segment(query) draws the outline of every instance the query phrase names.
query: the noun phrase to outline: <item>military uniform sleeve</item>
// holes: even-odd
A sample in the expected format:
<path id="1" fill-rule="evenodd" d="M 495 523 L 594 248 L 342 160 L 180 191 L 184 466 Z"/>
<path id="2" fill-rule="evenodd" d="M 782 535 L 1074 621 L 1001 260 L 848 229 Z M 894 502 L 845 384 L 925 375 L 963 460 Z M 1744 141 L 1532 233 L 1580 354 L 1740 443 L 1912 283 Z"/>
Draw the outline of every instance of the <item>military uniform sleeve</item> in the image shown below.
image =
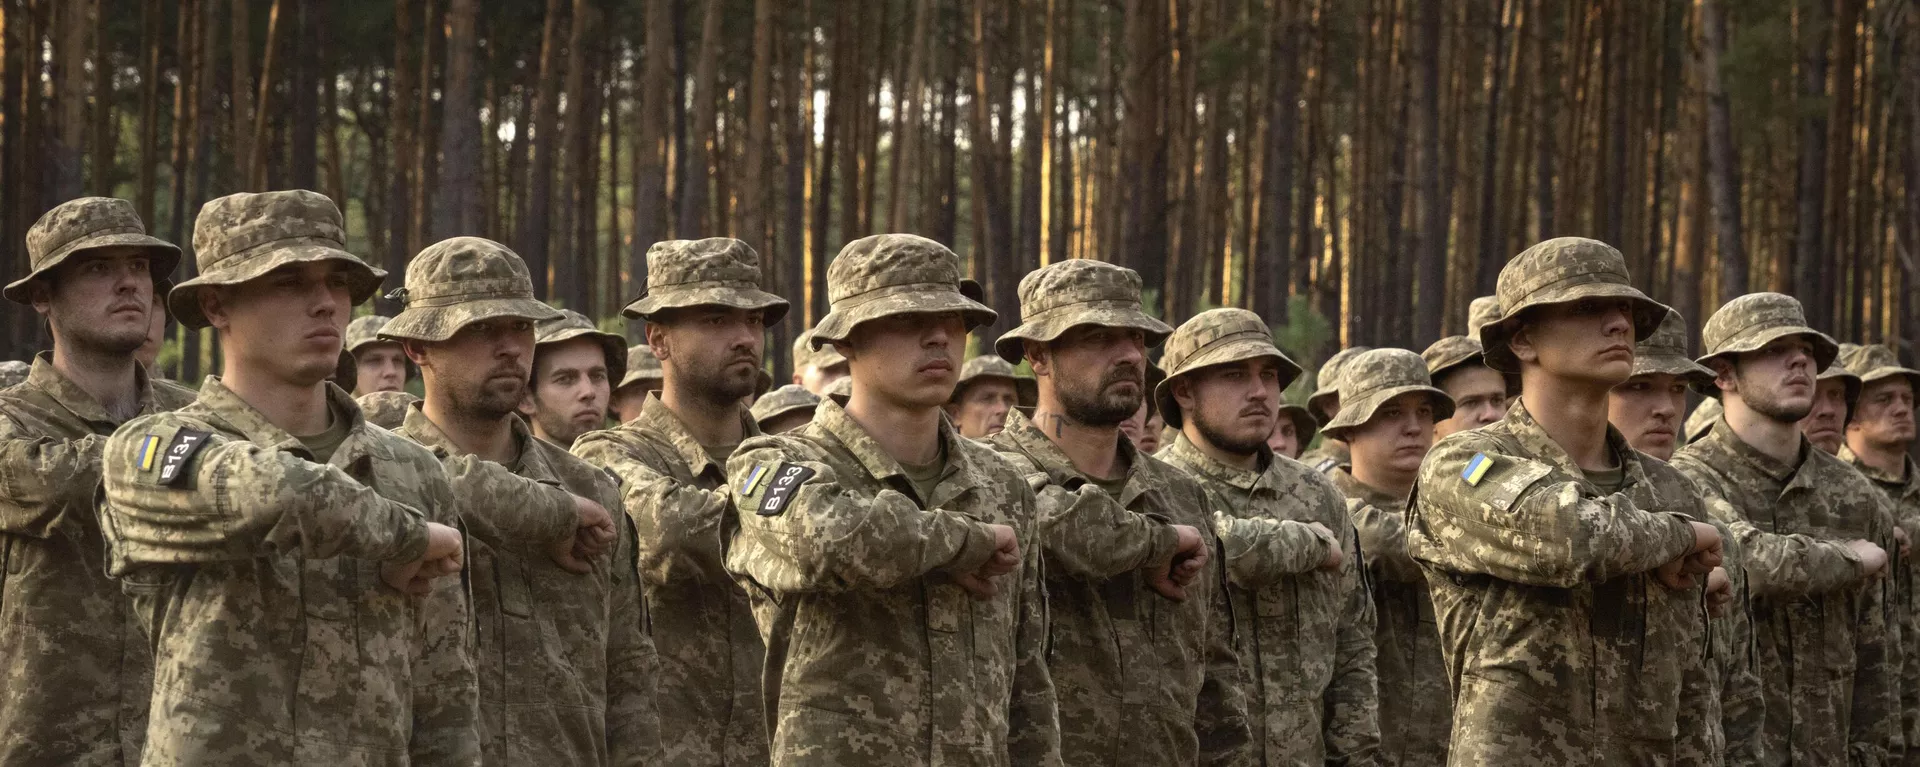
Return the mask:
<path id="1" fill-rule="evenodd" d="M 45 539 L 59 526 L 61 513 L 70 509 L 91 509 L 93 496 L 100 484 L 100 456 L 106 438 L 91 435 L 75 440 L 63 440 L 30 434 L 5 412 L 0 412 L 0 532 Z"/>
<path id="2" fill-rule="evenodd" d="M 377 561 L 410 561 L 422 557 L 427 547 L 426 519 L 421 511 L 379 495 L 338 468 L 307 461 L 291 453 L 199 431 L 205 442 L 185 459 L 173 485 L 161 482 L 161 461 L 142 462 L 141 448 L 173 450 L 183 429 L 177 422 L 143 419 L 129 423 L 108 440 L 103 457 L 109 537 L 117 564 L 149 563 L 162 564 L 243 560 L 296 549 L 311 560 L 344 556 Z"/>
<path id="3" fill-rule="evenodd" d="M 641 539 L 648 542 L 638 564 L 641 576 L 656 585 L 689 580 L 711 584 L 732 585 L 723 566 L 723 519 L 730 511 L 730 498 L 724 489 L 707 490 L 680 482 L 634 456 L 631 451 L 611 439 L 589 434 L 573 450 L 581 458 L 613 473 L 621 482 L 622 501 Z"/>
<path id="4" fill-rule="evenodd" d="M 1046 661 L 1046 652 L 1049 639 L 1048 609 L 1044 587 L 1044 562 L 1041 547 L 1031 544 L 1037 538 L 1036 499 L 1026 487 L 1020 489 L 1024 513 L 1018 517 L 1026 521 L 1017 532 L 1022 548 L 1022 566 L 1019 572 L 1018 625 L 1015 632 L 1016 665 L 1008 718 L 1009 723 L 1008 746 L 1010 764 L 1016 767 L 1062 767 L 1056 693 Z"/>
<path id="5" fill-rule="evenodd" d="M 1454 572 L 1484 574 L 1516 583 L 1562 588 L 1650 571 L 1687 553 L 1695 537 L 1684 514 L 1642 512 L 1623 494 L 1594 498 L 1574 479 L 1552 479 L 1553 469 L 1539 461 L 1494 452 L 1492 444 L 1469 432 L 1466 439 L 1445 439 L 1425 459 L 1412 506 L 1417 516 L 1408 547 L 1414 557 Z M 1476 457 L 1491 463 L 1476 481 L 1467 479 L 1462 473 Z"/>
<path id="6" fill-rule="evenodd" d="M 868 499 L 846 493 L 830 465 L 787 453 L 783 448 L 767 446 L 744 448 L 730 462 L 729 477 L 743 478 L 730 483 L 740 524 L 727 557 L 728 568 L 778 592 L 828 591 L 889 588 L 936 571 L 963 573 L 977 570 L 996 550 L 988 525 L 961 513 L 921 509 L 906 495 L 888 488 Z M 742 493 L 742 487 L 756 470 L 764 472 L 759 481 Z"/>
<path id="7" fill-rule="evenodd" d="M 1338 618 L 1333 676 L 1326 694 L 1325 744 L 1328 764 L 1372 764 L 1378 757 L 1381 734 L 1378 717 L 1378 687 L 1374 638 L 1377 618 L 1371 594 L 1365 583 L 1365 563 L 1360 549 L 1357 531 L 1344 523 L 1340 532 L 1346 557 L 1338 574 L 1341 586 L 1342 613 Z M 1318 518 L 1344 520 L 1344 503 L 1330 484 L 1325 487 Z"/>
<path id="8" fill-rule="evenodd" d="M 1723 740 L 1726 750 L 1725 763 L 1731 765 L 1751 765 L 1764 763 L 1764 691 L 1755 662 L 1754 634 L 1750 606 L 1750 577 L 1741 563 L 1746 558 L 1736 539 L 1731 546 L 1728 570 L 1734 597 L 1723 617 L 1716 620 L 1716 651 L 1723 681 L 1721 693 L 1721 709 Z"/>
<path id="9" fill-rule="evenodd" d="M 409 750 L 410 763 L 430 767 L 477 764 L 480 758 L 478 727 L 478 680 L 474 655 L 472 602 L 466 586 L 471 573 L 471 564 L 464 561 L 461 574 L 437 579 L 430 594 L 419 601 L 417 662 L 412 673 L 413 727 Z M 423 510 L 432 520 L 451 525 L 460 525 L 451 487 L 447 484 L 440 466 L 422 451 L 417 459 L 430 509 Z"/>
<path id="10" fill-rule="evenodd" d="M 1213 549 L 1212 576 L 1209 582 L 1207 618 L 1209 623 L 1206 669 L 1195 719 L 1201 753 L 1201 764 L 1216 767 L 1236 767 L 1245 763 L 1251 752 L 1252 733 L 1247 701 L 1250 685 L 1234 645 L 1234 629 L 1230 595 L 1221 543 L 1216 539 L 1208 541 Z M 1204 494 L 1196 492 L 1205 501 Z"/>
<path id="11" fill-rule="evenodd" d="M 547 560 L 546 546 L 556 541 L 574 536 L 579 524 L 573 495 L 566 490 L 519 476 L 503 465 L 469 455 L 448 458 L 443 465 L 468 533 L 491 546 L 539 561 Z"/>
<path id="12" fill-rule="evenodd" d="M 1230 513 L 1230 502 L 1212 488 L 1207 488 L 1207 495 L 1215 533 L 1218 537 L 1229 582 L 1250 589 L 1262 588 L 1284 577 L 1313 571 L 1325 562 L 1329 550 L 1336 540 L 1331 532 L 1323 532 L 1306 523 L 1269 517 L 1241 518 Z"/>
<path id="13" fill-rule="evenodd" d="M 1101 488 L 1087 483 L 1071 490 L 1050 481 L 1043 472 L 1028 477 L 1038 496 L 1040 539 L 1057 573 L 1097 582 L 1172 559 L 1178 545 L 1178 535 L 1168 520 L 1128 510 Z"/>
<path id="14" fill-rule="evenodd" d="M 646 610 L 637 573 L 638 540 L 631 521 L 625 518 L 617 499 L 609 491 L 604 500 L 617 521 L 620 535 L 618 547 L 607 561 L 610 590 L 607 672 L 607 733 L 610 764 L 620 767 L 638 767 L 661 763 L 664 757 L 661 748 L 661 720 L 656 698 L 656 683 L 661 663 L 645 625 Z"/>
<path id="15" fill-rule="evenodd" d="M 1849 762 L 1855 764 L 1882 764 L 1903 749 L 1903 740 L 1900 689 L 1900 635 L 1894 611 L 1894 579 L 1884 578 L 1867 584 L 1859 593 L 1856 627 L 1851 727 L 1849 735 Z M 1873 496 L 1864 495 L 1857 501 L 1873 507 L 1875 515 L 1885 515 L 1886 522 L 1874 522 L 1868 538 L 1890 551 L 1894 546 L 1891 529 L 1892 512 L 1883 508 L 1884 500 L 1873 488 L 1866 488 Z"/>
<path id="16" fill-rule="evenodd" d="M 1404 512 L 1382 508 L 1358 499 L 1347 499 L 1348 515 L 1357 530 L 1361 552 L 1366 556 L 1370 575 L 1385 581 L 1412 583 L 1425 583 L 1424 575 L 1407 551 L 1406 521 Z"/>
<path id="17" fill-rule="evenodd" d="M 1824 540 L 1801 534 L 1779 534 L 1762 531 L 1745 518 L 1708 483 L 1697 474 L 1697 468 L 1685 462 L 1676 464 L 1692 481 L 1705 506 L 1708 517 L 1736 541 L 1750 594 L 1762 598 L 1791 597 L 1824 593 L 1858 586 L 1862 578 L 1859 557 L 1840 542 Z"/>

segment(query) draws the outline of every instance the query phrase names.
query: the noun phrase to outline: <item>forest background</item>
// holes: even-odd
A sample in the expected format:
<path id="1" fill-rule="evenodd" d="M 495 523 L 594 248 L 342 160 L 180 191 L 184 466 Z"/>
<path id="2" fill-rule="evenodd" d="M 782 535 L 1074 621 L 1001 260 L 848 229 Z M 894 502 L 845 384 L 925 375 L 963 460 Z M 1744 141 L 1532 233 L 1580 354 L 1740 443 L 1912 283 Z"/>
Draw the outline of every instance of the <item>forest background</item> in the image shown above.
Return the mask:
<path id="1" fill-rule="evenodd" d="M 844 243 L 867 234 L 906 230 L 953 245 L 1002 317 L 986 339 L 1018 322 L 1018 278 L 1059 258 L 1105 258 L 1141 272 L 1153 312 L 1174 321 L 1213 306 L 1247 306 L 1269 319 L 1285 347 L 1309 366 L 1344 344 L 1422 346 L 1464 328 L 1466 302 L 1491 292 L 1501 264 L 1532 242 L 1561 234 L 1597 237 L 1622 249 L 1638 285 L 1697 324 L 1725 299 L 1752 290 L 1788 291 L 1805 301 L 1813 324 L 1844 339 L 1909 346 L 1920 334 L 1915 230 L 1920 214 L 1920 6 L 1901 0 L 0 0 L 0 274 L 26 274 L 25 231 L 51 205 L 92 193 L 133 199 L 151 231 L 190 250 L 193 215 L 206 200 L 237 191 L 308 187 L 333 197 L 346 212 L 351 249 L 401 279 L 409 256 L 442 237 L 477 233 L 509 244 L 529 262 L 538 294 L 634 336 L 616 312 L 644 286 L 646 246 L 662 239 L 731 235 L 759 250 L 771 289 L 796 304 L 768 346 L 778 351 L 826 311 L 825 266 Z M 161 366 L 186 381 L 218 368 L 212 337 L 174 329 Z M 0 356 L 21 359 L 46 342 L 30 310 L 6 306 Z M 768 354 L 783 380 L 787 355 Z"/>

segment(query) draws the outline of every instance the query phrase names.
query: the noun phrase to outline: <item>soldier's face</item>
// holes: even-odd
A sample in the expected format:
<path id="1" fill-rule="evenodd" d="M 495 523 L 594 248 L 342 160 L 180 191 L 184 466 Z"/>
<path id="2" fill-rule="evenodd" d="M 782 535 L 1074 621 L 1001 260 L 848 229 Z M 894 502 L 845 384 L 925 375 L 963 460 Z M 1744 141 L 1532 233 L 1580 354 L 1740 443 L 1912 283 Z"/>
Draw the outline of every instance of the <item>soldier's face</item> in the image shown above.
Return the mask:
<path id="1" fill-rule="evenodd" d="M 1736 397 L 1755 412 L 1784 424 L 1799 421 L 1811 413 L 1816 391 L 1816 364 L 1811 343 L 1797 335 L 1774 340 L 1758 350 L 1737 355 L 1732 365 L 1721 365 L 1715 380 L 1725 394 Z"/>
<path id="2" fill-rule="evenodd" d="M 1500 373 L 1482 365 L 1464 365 L 1449 372 L 1435 384 L 1455 400 L 1455 410 L 1452 416 L 1435 425 L 1435 439 L 1442 438 L 1456 432 L 1478 428 L 1497 421 L 1504 417 L 1508 407 L 1507 383 Z"/>
<path id="3" fill-rule="evenodd" d="M 1521 329 L 1509 342 L 1514 353 L 1522 362 L 1535 364 L 1554 376 L 1611 388 L 1631 376 L 1634 360 L 1634 338 L 1630 303 L 1626 299 L 1590 298 L 1569 303 L 1549 305 L 1534 309 Z"/>
<path id="4" fill-rule="evenodd" d="M 1671 374 L 1650 373 L 1633 376 L 1609 392 L 1609 421 L 1635 449 L 1663 460 L 1669 460 L 1676 449 L 1688 388 L 1685 380 Z"/>
<path id="5" fill-rule="evenodd" d="M 165 342 L 165 333 L 167 326 L 167 314 L 163 304 L 166 296 L 156 289 L 153 293 L 153 302 L 149 317 L 149 330 L 147 338 L 133 354 L 144 368 L 151 369 L 155 365 L 161 349 Z"/>
<path id="6" fill-rule="evenodd" d="M 1900 450 L 1915 439 L 1914 402 L 1915 397 L 1911 381 L 1905 376 L 1895 375 L 1866 384 L 1863 389 L 1852 420 L 1847 428 L 1849 433 L 1867 444 Z"/>
<path id="7" fill-rule="evenodd" d="M 428 398 L 443 397 L 453 411 L 484 420 L 496 420 L 515 413 L 519 404 L 526 398 L 531 373 L 534 344 L 534 323 L 526 318 L 503 317 L 473 322 L 463 327 L 445 342 L 419 346 L 409 345 L 408 350 L 423 371 Z"/>
<path id="8" fill-rule="evenodd" d="M 580 337 L 539 349 L 535 357 L 532 399 L 534 424 L 543 438 L 564 447 L 569 446 L 582 434 L 602 427 L 605 422 L 611 393 L 605 347 L 592 338 Z"/>
<path id="9" fill-rule="evenodd" d="M 1144 403 L 1146 361 L 1144 332 L 1135 329 L 1085 325 L 1070 329 L 1036 352 L 1035 345 L 1028 345 L 1029 358 L 1040 383 L 1042 401 L 1049 400 L 1070 419 L 1090 426 L 1115 427 L 1139 410 Z"/>
<path id="10" fill-rule="evenodd" d="M 1201 368 L 1174 381 L 1172 389 L 1184 418 L 1191 422 L 1202 437 L 1216 448 L 1240 455 L 1255 453 L 1272 436 L 1278 416 L 1281 393 L 1279 363 L 1271 358 L 1257 358 Z"/>
<path id="11" fill-rule="evenodd" d="M 809 364 L 802 373 L 796 374 L 796 382 L 817 396 L 823 396 L 827 387 L 836 381 L 849 375 L 849 367 L 845 362 L 823 368 Z"/>
<path id="12" fill-rule="evenodd" d="M 949 406 L 950 415 L 964 437 L 976 439 L 984 438 L 1002 431 L 1007 414 L 1017 405 L 1017 389 L 1013 382 L 999 378 L 979 378 L 970 383 L 961 391 L 957 402 Z"/>
<path id="13" fill-rule="evenodd" d="M 1397 396 L 1380 405 L 1366 423 L 1347 432 L 1353 465 L 1406 476 L 1409 480 L 1418 470 L 1434 439 L 1434 411 L 1431 396 L 1418 392 L 1409 392 Z"/>
<path id="14" fill-rule="evenodd" d="M 957 313 L 915 314 L 893 315 L 863 322 L 854 327 L 848 343 L 841 348 L 847 358 L 855 385 L 854 396 L 873 395 L 897 407 L 908 409 L 936 408 L 947 404 L 956 384 L 966 337 L 966 321 Z"/>
<path id="15" fill-rule="evenodd" d="M 352 308 L 347 265 L 331 261 L 287 264 L 249 282 L 201 293 L 202 311 L 213 326 L 224 332 L 223 353 L 241 367 L 262 370 L 290 384 L 302 386 L 318 384 L 334 374 L 339 365 L 342 341 Z"/>
<path id="16" fill-rule="evenodd" d="M 719 402 L 734 402 L 753 395 L 760 369 L 765 336 L 763 312 L 715 306 L 698 306 L 670 312 L 661 322 L 648 324 L 648 341 L 661 361 L 665 376 L 677 389 Z"/>
<path id="17" fill-rule="evenodd" d="M 136 249 L 109 248 L 75 255 L 47 276 L 33 301 L 36 311 L 47 317 L 59 341 L 99 353 L 123 356 L 135 352 L 146 340 L 154 313 L 153 280 L 145 253 Z"/>
<path id="18" fill-rule="evenodd" d="M 1268 446 L 1275 454 L 1297 459 L 1301 451 L 1301 443 L 1293 419 L 1289 418 L 1281 418 L 1276 421 L 1275 427 L 1267 442 Z"/>
<path id="19" fill-rule="evenodd" d="M 1800 420 L 1800 428 L 1807 438 L 1817 447 L 1830 454 L 1836 453 L 1845 440 L 1845 432 L 1847 421 L 1846 382 L 1841 379 L 1835 378 L 1816 382 L 1815 392 L 1811 408 L 1806 416 Z"/>
<path id="20" fill-rule="evenodd" d="M 614 391 L 611 396 L 610 409 L 614 416 L 621 424 L 638 417 L 648 395 L 660 391 L 664 383 L 660 379 L 647 378 L 637 380 Z"/>
<path id="21" fill-rule="evenodd" d="M 406 368 L 406 357 L 399 343 L 377 343 L 362 346 L 355 354 L 356 379 L 353 394 L 359 396 L 375 392 L 403 390 Z"/>

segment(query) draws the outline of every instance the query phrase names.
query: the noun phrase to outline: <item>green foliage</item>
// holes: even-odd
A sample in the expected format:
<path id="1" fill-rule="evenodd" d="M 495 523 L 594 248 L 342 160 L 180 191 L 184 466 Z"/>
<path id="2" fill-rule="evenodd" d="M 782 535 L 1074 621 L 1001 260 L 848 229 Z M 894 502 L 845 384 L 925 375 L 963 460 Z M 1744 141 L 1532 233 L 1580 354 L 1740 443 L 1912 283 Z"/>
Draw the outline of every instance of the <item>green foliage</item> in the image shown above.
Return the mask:
<path id="1" fill-rule="evenodd" d="M 1275 343 L 1305 370 L 1288 388 L 1286 395 L 1288 402 L 1303 403 L 1316 386 L 1317 367 L 1331 354 L 1329 347 L 1335 337 L 1333 322 L 1312 309 L 1309 297 L 1295 295 L 1288 300 L 1286 323 L 1274 328 Z"/>

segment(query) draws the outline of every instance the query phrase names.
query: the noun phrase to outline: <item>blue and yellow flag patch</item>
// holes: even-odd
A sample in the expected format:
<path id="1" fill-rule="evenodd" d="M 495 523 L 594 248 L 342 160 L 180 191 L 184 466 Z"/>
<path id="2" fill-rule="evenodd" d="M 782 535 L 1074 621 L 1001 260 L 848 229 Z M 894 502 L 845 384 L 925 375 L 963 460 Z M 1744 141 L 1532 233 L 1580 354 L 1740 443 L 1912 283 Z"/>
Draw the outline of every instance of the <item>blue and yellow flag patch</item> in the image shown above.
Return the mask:
<path id="1" fill-rule="evenodd" d="M 751 472 L 743 480 L 738 491 L 741 496 L 750 496 L 769 473 L 769 467 L 764 464 L 755 466 Z"/>
<path id="2" fill-rule="evenodd" d="M 138 452 L 138 465 L 140 471 L 150 471 L 158 454 L 161 440 L 157 435 L 148 434 L 144 437 Z"/>
<path id="3" fill-rule="evenodd" d="M 1493 460 L 1484 453 L 1476 453 L 1473 458 L 1469 460 L 1461 472 L 1461 477 L 1471 486 L 1476 486 L 1484 477 L 1493 465 Z"/>

